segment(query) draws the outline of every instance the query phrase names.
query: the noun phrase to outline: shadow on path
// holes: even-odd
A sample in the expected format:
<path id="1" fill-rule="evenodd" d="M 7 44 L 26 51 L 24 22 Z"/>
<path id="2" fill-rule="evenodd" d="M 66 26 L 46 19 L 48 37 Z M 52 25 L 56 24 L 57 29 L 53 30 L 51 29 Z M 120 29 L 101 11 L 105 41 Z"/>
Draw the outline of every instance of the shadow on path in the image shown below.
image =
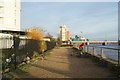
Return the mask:
<path id="1" fill-rule="evenodd" d="M 53 68 L 47 67 L 42 66 L 34 64 L 30 64 L 33 66 L 38 68 L 43 69 L 47 71 L 49 71 L 55 73 L 62 74 L 63 75 L 70 76 L 69 73 L 70 72 L 65 71 L 57 70 Z M 44 72 L 43 71 L 43 73 L 44 73 Z"/>

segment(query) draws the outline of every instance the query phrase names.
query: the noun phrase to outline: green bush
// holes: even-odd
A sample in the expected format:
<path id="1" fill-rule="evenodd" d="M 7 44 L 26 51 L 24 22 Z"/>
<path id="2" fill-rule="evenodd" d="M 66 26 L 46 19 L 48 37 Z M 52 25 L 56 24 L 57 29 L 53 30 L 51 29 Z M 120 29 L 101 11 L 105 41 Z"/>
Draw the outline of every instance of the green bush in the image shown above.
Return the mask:
<path id="1" fill-rule="evenodd" d="M 35 51 L 33 53 L 33 57 L 38 57 L 39 55 L 39 53 Z"/>

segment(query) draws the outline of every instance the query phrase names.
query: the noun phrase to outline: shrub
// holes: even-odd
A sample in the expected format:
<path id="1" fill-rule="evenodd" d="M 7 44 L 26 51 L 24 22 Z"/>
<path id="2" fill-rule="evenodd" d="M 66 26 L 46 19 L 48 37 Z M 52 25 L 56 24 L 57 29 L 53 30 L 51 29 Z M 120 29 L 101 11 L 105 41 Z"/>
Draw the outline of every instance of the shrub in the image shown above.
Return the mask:
<path id="1" fill-rule="evenodd" d="M 39 53 L 35 51 L 33 53 L 33 57 L 38 57 L 39 55 Z"/>

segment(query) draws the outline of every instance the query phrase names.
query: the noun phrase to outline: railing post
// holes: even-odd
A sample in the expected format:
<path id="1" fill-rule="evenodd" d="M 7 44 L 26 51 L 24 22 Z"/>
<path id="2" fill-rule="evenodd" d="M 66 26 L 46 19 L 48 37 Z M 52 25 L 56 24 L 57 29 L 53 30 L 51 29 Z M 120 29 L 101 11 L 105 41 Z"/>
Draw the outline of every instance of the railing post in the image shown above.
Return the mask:
<path id="1" fill-rule="evenodd" d="M 89 46 L 87 46 L 87 52 L 89 52 Z"/>
<path id="2" fill-rule="evenodd" d="M 86 53 L 87 51 L 87 46 L 85 46 L 86 48 Z"/>
<path id="3" fill-rule="evenodd" d="M 95 50 L 93 45 L 93 55 L 95 55 Z"/>
<path id="4" fill-rule="evenodd" d="M 104 51 L 102 47 L 101 49 L 101 57 L 104 58 L 105 58 Z"/>

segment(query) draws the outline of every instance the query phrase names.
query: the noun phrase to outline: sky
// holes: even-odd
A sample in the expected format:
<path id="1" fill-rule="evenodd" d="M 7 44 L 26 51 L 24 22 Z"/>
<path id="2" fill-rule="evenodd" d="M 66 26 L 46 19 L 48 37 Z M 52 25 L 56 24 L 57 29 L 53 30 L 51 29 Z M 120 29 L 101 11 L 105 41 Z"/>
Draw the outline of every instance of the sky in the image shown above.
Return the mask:
<path id="1" fill-rule="evenodd" d="M 119 0 L 20 0 L 23 2 L 119 2 Z M 8 1 L 9 0 L 7 0 L 7 1 Z"/>
<path id="2" fill-rule="evenodd" d="M 67 26 L 71 33 L 71 37 L 73 37 L 77 34 L 78 35 L 82 35 L 87 38 L 91 40 L 117 40 L 118 38 L 118 3 L 116 2 L 22 2 L 21 7 L 21 29 L 24 30 L 24 29 L 36 26 L 36 27 L 40 27 L 47 30 L 47 32 L 48 32 L 55 37 L 59 36 L 58 35 L 59 27 L 64 24 Z"/>

